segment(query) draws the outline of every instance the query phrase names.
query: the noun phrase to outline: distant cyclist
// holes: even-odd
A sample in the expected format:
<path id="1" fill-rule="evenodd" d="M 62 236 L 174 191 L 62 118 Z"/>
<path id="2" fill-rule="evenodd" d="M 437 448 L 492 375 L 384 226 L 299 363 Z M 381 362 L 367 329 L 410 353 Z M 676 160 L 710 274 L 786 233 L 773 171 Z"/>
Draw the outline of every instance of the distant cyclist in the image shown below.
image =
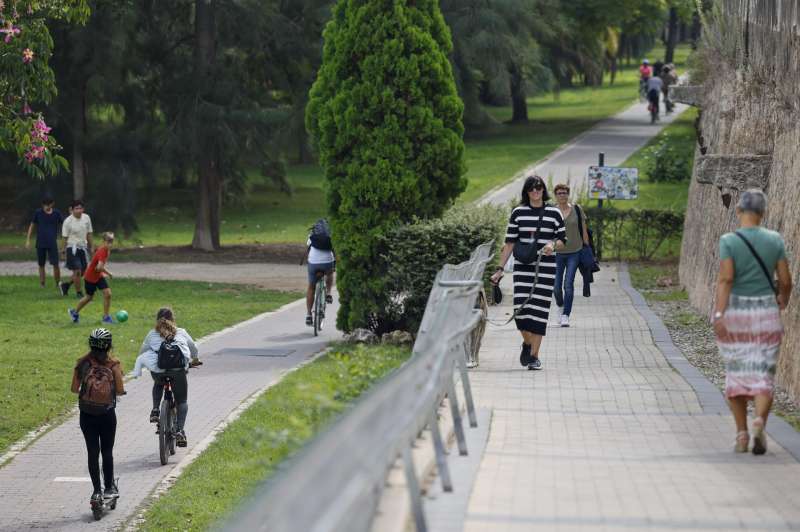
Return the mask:
<path id="1" fill-rule="evenodd" d="M 80 425 L 87 447 L 89 472 L 93 486 L 92 501 L 119 496 L 114 479 L 113 448 L 115 439 L 117 421 L 115 411 L 117 397 L 125 394 L 123 377 L 120 362 L 110 355 L 112 348 L 112 333 L 106 329 L 98 328 L 91 332 L 88 341 L 90 352 L 78 359 L 73 372 L 71 391 L 79 395 Z M 105 492 L 101 490 L 99 457 L 101 453 Z"/>
<path id="2" fill-rule="evenodd" d="M 652 120 L 653 122 L 658 121 L 660 97 L 663 85 L 661 78 L 654 76 L 649 78 L 646 84 L 647 98 L 649 105 L 649 109 L 651 113 Z"/>
<path id="3" fill-rule="evenodd" d="M 639 69 L 640 77 L 640 92 L 642 95 L 646 95 L 646 86 L 648 81 L 653 75 L 653 71 L 651 66 L 649 60 L 645 58 L 642 63 Z"/>
<path id="4" fill-rule="evenodd" d="M 333 249 L 330 226 L 325 218 L 318 220 L 311 229 L 307 242 L 308 282 L 306 298 L 307 308 L 306 325 L 313 326 L 312 311 L 317 273 L 321 271 L 326 277 L 326 301 L 329 305 L 333 300 L 331 295 L 334 282 L 335 260 Z"/>
<path id="5" fill-rule="evenodd" d="M 187 372 L 189 367 L 199 364 L 198 350 L 192 338 L 185 329 L 177 327 L 172 309 L 167 307 L 163 307 L 157 311 L 155 327 L 147 335 L 143 341 L 134 368 L 134 376 L 139 377 L 144 366 L 148 369 L 154 382 L 152 390 L 152 408 L 149 419 L 151 423 L 157 423 L 159 419 L 159 408 L 164 389 L 164 376 L 169 375 L 172 379 L 172 389 L 177 404 L 176 437 L 176 445 L 180 447 L 187 447 L 187 440 L 184 428 L 188 412 L 188 391 Z M 159 355 L 171 349 L 178 349 L 182 356 L 182 361 L 178 368 L 159 368 Z"/>

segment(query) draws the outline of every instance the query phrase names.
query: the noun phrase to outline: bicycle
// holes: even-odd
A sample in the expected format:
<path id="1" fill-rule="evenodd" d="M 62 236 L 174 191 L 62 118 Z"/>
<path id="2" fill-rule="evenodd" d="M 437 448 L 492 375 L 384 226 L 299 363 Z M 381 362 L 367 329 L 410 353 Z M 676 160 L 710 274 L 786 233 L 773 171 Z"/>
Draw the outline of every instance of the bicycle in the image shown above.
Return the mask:
<path id="1" fill-rule="evenodd" d="M 161 465 L 166 465 L 170 456 L 175 454 L 176 438 L 177 406 L 172 389 L 173 382 L 173 378 L 167 370 L 162 377 L 164 387 L 162 400 L 160 406 L 159 419 L 156 432 L 158 434 L 159 446 L 159 454 Z M 189 368 L 193 368 L 203 364 L 199 361 L 192 361 Z"/>
<path id="2" fill-rule="evenodd" d="M 317 336 L 322 329 L 325 315 L 326 303 L 326 290 L 325 273 L 320 271 L 316 272 L 316 280 L 314 300 L 313 311 L 313 322 L 314 336 Z"/>

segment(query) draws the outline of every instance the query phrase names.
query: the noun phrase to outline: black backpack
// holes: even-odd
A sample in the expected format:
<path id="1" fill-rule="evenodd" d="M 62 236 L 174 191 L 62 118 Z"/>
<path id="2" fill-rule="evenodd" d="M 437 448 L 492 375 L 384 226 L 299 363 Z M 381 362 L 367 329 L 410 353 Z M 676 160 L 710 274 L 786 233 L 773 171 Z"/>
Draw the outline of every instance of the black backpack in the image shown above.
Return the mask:
<path id="1" fill-rule="evenodd" d="M 185 367 L 184 357 L 179 345 L 172 340 L 164 340 L 159 347 L 157 363 L 159 368 L 163 370 L 177 369 L 181 369 Z"/>
<path id="2" fill-rule="evenodd" d="M 312 228 L 310 236 L 311 246 L 319 250 L 330 251 L 333 249 L 331 237 L 331 231 L 327 220 L 323 219 L 319 219 Z"/>

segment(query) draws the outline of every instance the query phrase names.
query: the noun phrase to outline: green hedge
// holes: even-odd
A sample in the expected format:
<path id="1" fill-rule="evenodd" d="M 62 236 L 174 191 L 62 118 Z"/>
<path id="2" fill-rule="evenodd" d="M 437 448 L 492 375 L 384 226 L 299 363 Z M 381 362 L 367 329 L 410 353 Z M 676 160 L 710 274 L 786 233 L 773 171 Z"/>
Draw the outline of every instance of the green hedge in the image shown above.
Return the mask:
<path id="1" fill-rule="evenodd" d="M 393 328 L 417 332 L 436 273 L 446 263 L 457 264 L 468 259 L 471 253 L 478 245 L 491 240 L 495 241 L 495 256 L 487 270 L 487 277 L 491 272 L 491 266 L 496 265 L 499 249 L 502 244 L 508 213 L 506 209 L 493 206 L 476 207 L 468 204 L 452 208 L 439 219 L 421 220 L 399 227 L 388 234 L 382 241 L 383 257 L 388 266 L 386 284 L 390 301 L 382 319 Z"/>
<path id="2" fill-rule="evenodd" d="M 628 259 L 649 260 L 666 245 L 680 240 L 683 229 L 684 213 L 668 210 L 649 209 L 645 210 L 632 209 L 626 210 L 592 207 L 586 209 L 596 246 L 603 259 Z"/>

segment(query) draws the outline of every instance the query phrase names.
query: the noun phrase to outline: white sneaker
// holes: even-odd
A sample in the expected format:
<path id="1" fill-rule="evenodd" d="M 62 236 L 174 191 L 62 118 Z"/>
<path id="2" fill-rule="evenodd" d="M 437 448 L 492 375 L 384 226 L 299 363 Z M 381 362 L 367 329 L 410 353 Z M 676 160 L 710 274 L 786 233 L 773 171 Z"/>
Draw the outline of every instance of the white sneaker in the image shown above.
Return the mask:
<path id="1" fill-rule="evenodd" d="M 563 327 L 568 327 L 570 326 L 569 319 L 569 315 L 566 315 L 562 314 L 560 318 L 560 326 Z"/>

